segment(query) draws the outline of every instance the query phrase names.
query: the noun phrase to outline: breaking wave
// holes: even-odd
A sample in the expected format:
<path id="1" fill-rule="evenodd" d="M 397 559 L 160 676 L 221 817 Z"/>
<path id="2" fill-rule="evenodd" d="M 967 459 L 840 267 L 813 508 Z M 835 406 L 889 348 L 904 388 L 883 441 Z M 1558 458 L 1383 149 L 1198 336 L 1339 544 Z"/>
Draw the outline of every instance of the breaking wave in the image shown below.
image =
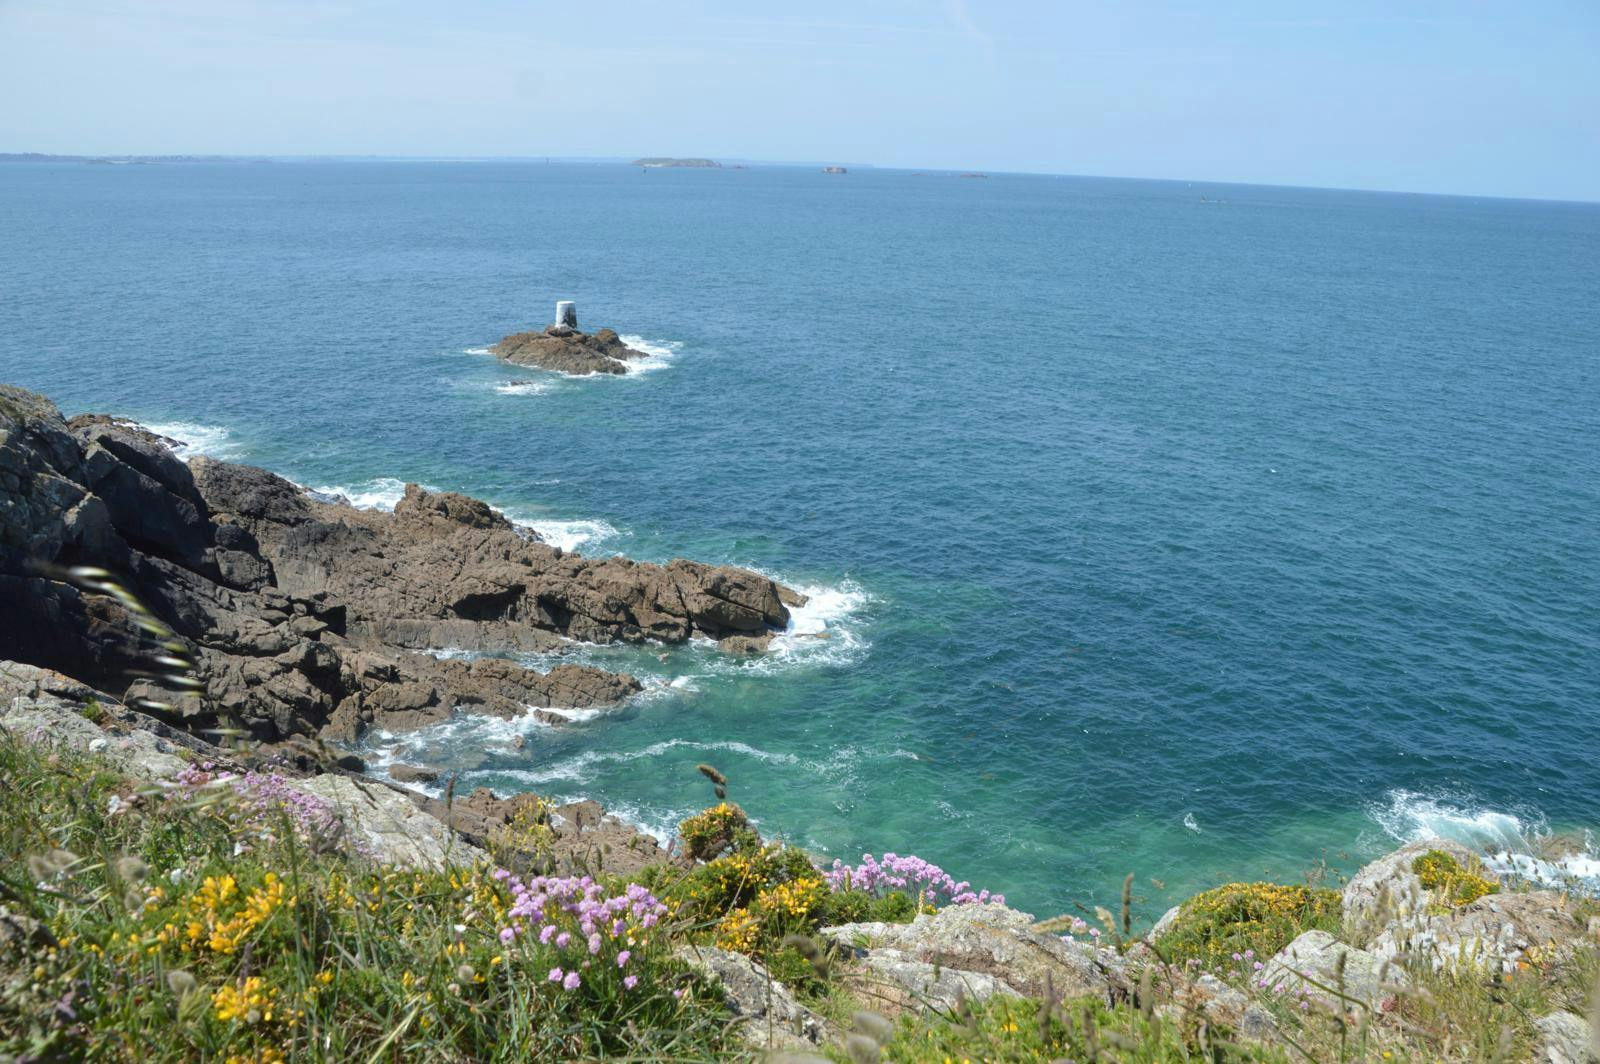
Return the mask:
<path id="1" fill-rule="evenodd" d="M 379 477 L 352 486 L 319 486 L 306 489 L 321 501 L 337 501 L 341 499 L 358 509 L 391 511 L 404 495 L 405 481 L 392 477 Z M 427 491 L 438 490 L 424 485 Z"/>
<path id="2" fill-rule="evenodd" d="M 1401 844 L 1439 838 L 1457 842 L 1483 853 L 1486 866 L 1501 875 L 1511 875 L 1542 885 L 1600 893 L 1600 857 L 1591 834 L 1585 832 L 1581 838 L 1558 836 L 1537 809 L 1515 813 L 1486 807 L 1465 795 L 1430 795 L 1399 789 L 1388 792 L 1382 802 L 1374 803 L 1367 812 L 1389 838 Z"/>
<path id="3" fill-rule="evenodd" d="M 141 427 L 172 442 L 170 448 L 177 457 L 185 461 L 198 454 L 221 459 L 238 452 L 238 445 L 230 440 L 230 431 L 226 427 L 185 422 L 142 423 Z"/>
<path id="4" fill-rule="evenodd" d="M 647 357 L 640 359 L 634 359 L 627 362 L 627 373 L 623 376 L 635 376 L 668 368 L 684 345 L 679 341 L 650 341 L 636 335 L 622 335 L 618 337 L 629 347 L 642 353 Z"/>
<path id="5" fill-rule="evenodd" d="M 575 551 L 581 546 L 594 544 L 617 537 L 620 533 L 616 527 L 603 520 L 572 520 L 538 519 L 526 520 L 512 517 L 513 525 L 535 532 L 543 542 L 566 551 Z"/>

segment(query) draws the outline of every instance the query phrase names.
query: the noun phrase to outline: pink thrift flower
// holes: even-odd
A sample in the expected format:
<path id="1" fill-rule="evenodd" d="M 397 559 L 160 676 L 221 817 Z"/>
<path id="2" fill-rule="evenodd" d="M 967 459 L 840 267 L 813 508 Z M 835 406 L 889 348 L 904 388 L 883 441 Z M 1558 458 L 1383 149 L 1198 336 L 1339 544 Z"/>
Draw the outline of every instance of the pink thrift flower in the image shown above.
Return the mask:
<path id="1" fill-rule="evenodd" d="M 500 941 L 505 945 L 509 945 L 514 940 L 516 932 L 512 927 L 506 927 L 501 930 L 499 934 Z"/>
<path id="2" fill-rule="evenodd" d="M 540 942 L 547 945 L 555 935 L 558 929 L 556 925 L 552 924 L 548 924 L 540 931 Z"/>
<path id="3" fill-rule="evenodd" d="M 637 985 L 639 981 L 639 977 L 634 975 L 629 975 L 624 978 L 623 982 L 625 989 L 630 990 L 634 989 Z"/>
<path id="4" fill-rule="evenodd" d="M 564 988 L 569 991 L 578 989 L 581 984 L 581 979 L 578 972 L 574 971 L 568 973 L 563 983 Z"/>
<path id="5" fill-rule="evenodd" d="M 597 955 L 601 947 L 601 937 L 597 932 L 590 935 L 587 942 L 588 949 L 591 955 Z"/>
<path id="6" fill-rule="evenodd" d="M 550 970 L 547 979 L 551 982 L 560 982 L 564 975 L 562 967 L 555 967 Z"/>
<path id="7" fill-rule="evenodd" d="M 570 944 L 571 936 L 568 932 L 562 932 L 555 938 L 555 945 L 559 948 L 564 949 Z"/>
<path id="8" fill-rule="evenodd" d="M 631 951 L 623 950 L 617 955 L 616 962 L 619 968 L 625 967 L 631 957 Z"/>

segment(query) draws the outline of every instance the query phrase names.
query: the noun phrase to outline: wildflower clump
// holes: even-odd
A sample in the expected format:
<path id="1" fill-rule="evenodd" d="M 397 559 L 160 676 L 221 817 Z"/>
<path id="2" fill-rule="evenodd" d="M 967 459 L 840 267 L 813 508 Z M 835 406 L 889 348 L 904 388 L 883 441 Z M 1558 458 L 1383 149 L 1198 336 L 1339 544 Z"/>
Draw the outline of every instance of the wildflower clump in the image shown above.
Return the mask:
<path id="1" fill-rule="evenodd" d="M 733 844 L 740 833 L 748 829 L 749 821 L 743 810 L 736 804 L 724 801 L 684 820 L 679 826 L 679 834 L 685 845 L 685 852 L 696 860 L 709 861 L 721 854 Z"/>
<path id="2" fill-rule="evenodd" d="M 547 981 L 573 992 L 588 982 L 592 989 L 597 983 L 626 992 L 638 984 L 636 973 L 629 970 L 635 954 L 652 943 L 652 931 L 669 911 L 644 885 L 628 884 L 620 893 L 610 894 L 591 877 L 536 877 L 527 881 L 503 870 L 495 870 L 493 878 L 504 883 L 513 899 L 497 938 L 507 950 L 536 954 L 542 959 L 556 962 L 547 974 Z"/>
<path id="3" fill-rule="evenodd" d="M 165 796 L 169 805 L 205 811 L 225 822 L 234 833 L 236 855 L 249 851 L 254 846 L 275 842 L 285 827 L 295 834 L 298 841 L 317 851 L 331 848 L 343 834 L 343 823 L 330 803 L 292 785 L 290 779 L 275 773 L 250 772 L 238 773 L 220 769 L 209 762 L 182 768 Z"/>
<path id="4" fill-rule="evenodd" d="M 1201 893 L 1183 904 L 1173 925 L 1157 940 L 1157 946 L 1169 960 L 1197 959 L 1205 969 L 1225 970 L 1235 954 L 1271 957 L 1304 931 L 1314 929 L 1335 930 L 1340 918 L 1340 893 L 1301 885 L 1235 882 Z"/>
<path id="5" fill-rule="evenodd" d="M 1004 905 L 1004 895 L 983 890 L 973 891 L 967 881 L 958 882 L 936 865 L 916 856 L 884 853 L 880 860 L 864 853 L 861 865 L 851 867 L 838 860 L 834 861 L 831 869 L 824 874 L 828 885 L 837 891 L 856 890 L 879 896 L 891 891 L 903 891 L 914 899 L 919 911 L 949 905 L 993 903 Z"/>
<path id="6" fill-rule="evenodd" d="M 1424 888 L 1434 893 L 1440 904 L 1446 907 L 1454 907 L 1467 904 L 1489 894 L 1498 892 L 1499 884 L 1476 871 L 1465 867 L 1451 854 L 1438 850 L 1429 850 L 1412 861 L 1412 869 Z"/>

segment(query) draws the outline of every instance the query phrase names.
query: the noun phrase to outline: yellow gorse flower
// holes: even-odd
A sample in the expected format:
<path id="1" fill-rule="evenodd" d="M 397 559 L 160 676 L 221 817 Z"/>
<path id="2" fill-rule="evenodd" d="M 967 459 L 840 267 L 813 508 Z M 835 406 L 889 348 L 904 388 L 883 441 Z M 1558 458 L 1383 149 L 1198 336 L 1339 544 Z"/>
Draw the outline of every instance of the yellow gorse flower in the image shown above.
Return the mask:
<path id="1" fill-rule="evenodd" d="M 226 1022 L 236 1020 L 248 1024 L 271 1022 L 277 990 L 267 987 L 261 977 L 253 976 L 236 985 L 226 984 L 220 987 L 213 993 L 212 1004 L 218 1019 Z"/>
<path id="2" fill-rule="evenodd" d="M 765 912 L 803 918 L 822 902 L 826 890 L 823 880 L 819 877 L 799 879 L 773 886 L 761 891 L 757 900 L 757 906 Z"/>
<path id="3" fill-rule="evenodd" d="M 757 917 L 745 909 L 734 909 L 718 924 L 716 944 L 720 948 L 740 952 L 749 952 L 756 947 L 760 927 L 760 923 Z"/>

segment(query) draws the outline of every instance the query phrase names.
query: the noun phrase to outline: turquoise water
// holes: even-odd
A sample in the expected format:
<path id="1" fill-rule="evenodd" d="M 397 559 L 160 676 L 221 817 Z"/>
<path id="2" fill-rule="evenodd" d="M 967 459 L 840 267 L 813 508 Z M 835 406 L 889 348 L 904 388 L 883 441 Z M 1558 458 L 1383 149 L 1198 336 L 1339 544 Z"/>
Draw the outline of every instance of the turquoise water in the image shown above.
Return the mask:
<path id="1" fill-rule="evenodd" d="M 865 170 L 839 178 L 797 169 L 643 172 L 619 166 L 332 164 L 0 168 L 0 378 L 49 393 L 68 411 L 119 411 L 229 456 L 377 505 L 408 479 L 481 496 L 581 551 L 749 564 L 818 595 L 775 657 L 742 663 L 700 648 L 583 649 L 581 658 L 635 670 L 651 687 L 634 705 L 559 729 L 526 727 L 527 748 L 511 752 L 507 725 L 460 724 L 425 737 L 411 754 L 467 768 L 467 783 L 592 798 L 661 827 L 711 798 L 693 765 L 710 760 L 764 828 L 837 856 L 912 851 L 1040 913 L 1113 897 L 1131 870 L 1146 910 L 1223 877 L 1296 874 L 1322 858 L 1345 865 L 1425 826 L 1508 837 L 1593 824 L 1600 800 L 1600 206 L 1010 175 L 979 181 Z M 651 345 L 650 370 L 619 379 L 570 379 L 504 366 L 479 351 L 507 332 L 546 322 L 555 298 L 575 298 L 586 326 L 610 325 Z"/>

